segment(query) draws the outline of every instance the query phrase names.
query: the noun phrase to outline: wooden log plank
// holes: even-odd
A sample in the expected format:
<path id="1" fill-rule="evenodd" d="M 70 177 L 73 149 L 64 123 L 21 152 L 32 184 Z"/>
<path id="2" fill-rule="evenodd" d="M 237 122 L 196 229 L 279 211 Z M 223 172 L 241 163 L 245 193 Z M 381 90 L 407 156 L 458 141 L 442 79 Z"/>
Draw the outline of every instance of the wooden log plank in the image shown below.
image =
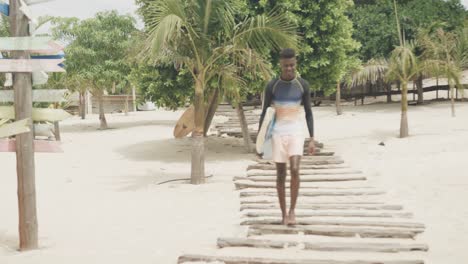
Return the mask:
<path id="1" fill-rule="evenodd" d="M 332 191 L 326 190 L 314 191 L 308 190 L 306 191 L 302 191 L 298 194 L 301 196 L 313 197 L 322 196 L 363 196 L 382 195 L 386 193 L 383 191 L 340 191 L 336 190 Z M 277 192 L 273 190 L 270 191 L 256 192 L 248 192 L 244 191 L 240 192 L 240 197 L 244 197 L 265 196 L 272 196 L 277 197 Z M 289 192 L 287 192 L 285 197 L 290 197 Z"/>
<path id="2" fill-rule="evenodd" d="M 317 235 L 326 236 L 349 237 L 359 236 L 365 238 L 414 238 L 419 233 L 424 232 L 421 230 L 412 230 L 400 228 L 389 228 L 367 227 L 355 227 L 333 226 L 295 226 L 273 225 L 264 225 L 260 226 L 249 226 L 248 236 L 270 234 L 294 234 Z"/>
<path id="3" fill-rule="evenodd" d="M 426 244 L 408 243 L 383 243 L 375 242 L 371 243 L 363 242 L 303 242 L 261 239 L 237 238 L 218 238 L 217 242 L 218 248 L 235 247 L 241 247 L 264 248 L 273 249 L 296 248 L 302 245 L 304 250 L 325 251 L 337 251 L 360 252 L 373 252 L 394 253 L 403 252 L 424 251 L 428 251 L 428 247 Z"/>
<path id="4" fill-rule="evenodd" d="M 297 210 L 296 215 L 297 219 L 308 217 L 356 217 L 379 218 L 411 218 L 414 214 L 407 212 L 403 213 L 385 212 L 377 212 L 355 211 L 356 212 L 350 211 L 330 211 L 326 210 L 322 211 L 317 210 L 311 211 L 307 211 Z M 280 217 L 282 212 L 276 211 L 266 211 L 250 211 L 245 213 L 244 216 L 249 217 Z"/>
<path id="5" fill-rule="evenodd" d="M 350 204 L 316 204 L 318 205 L 310 204 L 297 204 L 295 209 L 300 209 L 323 210 L 368 210 L 370 211 L 381 210 L 398 211 L 403 209 L 403 206 L 399 205 L 390 205 L 384 204 L 384 205 Z M 268 204 L 258 203 L 256 204 L 245 204 L 241 205 L 240 209 L 241 211 L 248 210 L 264 210 L 279 209 L 279 204 Z"/>
<path id="6" fill-rule="evenodd" d="M 350 174 L 360 174 L 363 172 L 359 170 L 345 169 L 299 169 L 300 175 L 329 175 Z M 268 170 L 248 170 L 246 174 L 248 177 L 251 176 L 276 176 L 276 171 Z"/>
<path id="7" fill-rule="evenodd" d="M 308 199 L 304 198 L 298 200 L 298 205 L 300 204 L 319 205 L 381 205 L 385 204 L 385 202 L 377 201 L 374 200 L 370 201 L 353 201 L 349 200 L 339 201 L 335 200 L 331 201 L 313 201 L 313 202 Z M 253 199 L 249 198 L 245 199 L 241 199 L 240 203 L 241 205 L 254 204 L 277 204 L 279 199 L 275 199 L 271 198 L 272 199 L 261 197 L 263 198 L 255 198 Z"/>
<path id="8" fill-rule="evenodd" d="M 337 158 L 333 156 L 332 157 L 326 156 L 304 156 L 300 163 L 303 165 L 327 165 L 340 164 L 344 164 L 344 160 Z M 255 160 L 261 164 L 274 164 L 274 162 L 269 160 L 259 159 Z M 327 158 L 325 159 L 318 159 L 320 158 Z M 313 159 L 308 159 L 309 157 Z"/>
<path id="9" fill-rule="evenodd" d="M 339 185 L 335 182 L 329 183 L 334 185 L 333 186 L 329 185 L 325 185 L 319 182 L 302 182 L 300 188 L 303 189 L 339 189 L 343 190 L 360 188 L 358 189 L 372 189 L 375 187 L 366 186 L 361 185 L 363 184 L 356 185 L 352 184 L 347 184 L 347 186 Z M 235 179 L 234 182 L 236 189 L 240 190 L 244 189 L 276 189 L 276 182 L 258 182 L 247 180 L 239 180 Z M 286 183 L 286 187 L 289 188 L 291 182 L 287 181 Z"/>
<path id="10" fill-rule="evenodd" d="M 325 226 L 363 226 L 401 228 L 407 228 L 416 230 L 421 232 L 425 229 L 425 225 L 420 223 L 410 222 L 402 222 L 378 221 L 374 221 L 364 220 L 364 221 L 333 219 L 321 219 L 317 220 L 313 219 L 297 219 L 297 225 L 306 226 L 312 226 L 316 225 Z M 252 226 L 263 225 L 282 225 L 280 218 L 269 218 L 267 219 L 251 219 L 242 221 L 240 225 L 248 225 Z"/>
<path id="11" fill-rule="evenodd" d="M 304 175 L 300 177 L 301 182 L 327 182 L 348 181 L 364 181 L 368 178 L 362 175 Z M 235 179 L 233 180 L 249 180 L 255 182 L 276 182 L 276 176 L 259 176 L 243 177 L 237 176 L 233 178 Z"/>
<path id="12" fill-rule="evenodd" d="M 301 164 L 300 167 L 301 170 L 308 169 L 320 169 L 324 170 L 325 169 L 345 169 L 350 168 L 350 166 L 342 164 L 321 165 L 311 165 Z M 272 170 L 276 171 L 276 166 L 273 164 L 254 164 L 248 166 L 247 171 L 254 170 Z M 289 170 L 289 163 L 287 167 Z"/>
<path id="13" fill-rule="evenodd" d="M 424 261 L 420 260 L 374 260 L 330 260 L 308 259 L 283 259 L 263 258 L 247 257 L 225 256 L 218 256 L 196 255 L 184 255 L 179 257 L 178 264 L 186 263 L 189 262 L 193 263 L 204 262 L 212 263 L 213 262 L 219 262 L 225 264 L 424 264 Z"/>

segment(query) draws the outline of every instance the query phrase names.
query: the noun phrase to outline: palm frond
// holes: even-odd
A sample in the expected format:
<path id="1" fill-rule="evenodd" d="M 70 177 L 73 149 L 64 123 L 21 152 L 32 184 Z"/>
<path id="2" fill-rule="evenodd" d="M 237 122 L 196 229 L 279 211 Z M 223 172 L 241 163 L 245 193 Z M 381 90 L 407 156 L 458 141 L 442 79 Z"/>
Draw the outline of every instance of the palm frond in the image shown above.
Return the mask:
<path id="1" fill-rule="evenodd" d="M 375 84 L 379 79 L 383 79 L 389 67 L 388 62 L 384 59 L 371 59 L 365 64 L 360 68 L 356 69 L 356 71 L 351 74 L 351 86 L 361 85 L 365 84 L 369 82 Z"/>
<path id="2" fill-rule="evenodd" d="M 292 48 L 296 47 L 299 38 L 296 31 L 296 27 L 289 22 L 284 14 L 274 11 L 266 15 L 258 15 L 258 16 L 246 19 L 237 29 L 233 38 L 234 45 L 256 50 L 260 50 L 269 47 L 276 50 L 287 47 Z"/>
<path id="3" fill-rule="evenodd" d="M 386 77 L 387 80 L 393 80 L 408 81 L 412 79 L 420 71 L 417 58 L 414 53 L 414 45 L 411 43 L 404 44 L 406 45 L 396 47 L 392 52 L 389 64 L 388 73 Z"/>

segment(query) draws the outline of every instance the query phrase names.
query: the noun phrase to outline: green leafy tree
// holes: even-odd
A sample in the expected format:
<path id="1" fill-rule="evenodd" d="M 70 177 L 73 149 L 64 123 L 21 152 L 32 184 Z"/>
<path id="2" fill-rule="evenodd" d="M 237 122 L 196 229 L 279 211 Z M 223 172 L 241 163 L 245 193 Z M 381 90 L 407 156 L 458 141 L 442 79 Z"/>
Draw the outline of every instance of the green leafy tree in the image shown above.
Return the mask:
<path id="1" fill-rule="evenodd" d="M 353 37 L 363 45 L 359 53 L 361 60 L 366 61 L 377 58 L 389 57 L 395 46 L 399 45 L 398 37 L 395 20 L 393 15 L 394 3 L 390 0 L 369 0 L 365 1 L 355 1 L 356 6 L 354 9 L 350 9 L 349 13 L 354 26 L 354 32 Z M 464 22 L 466 18 L 466 10 L 459 0 L 399 0 L 396 7 L 400 10 L 401 28 L 402 32 L 407 40 L 416 40 L 420 28 L 427 28 L 435 23 L 443 25 L 444 30 L 449 31 L 455 31 L 464 27 Z"/>
<path id="2" fill-rule="evenodd" d="M 346 59 L 360 47 L 359 43 L 352 38 L 353 28 L 352 23 L 346 13 L 347 10 L 353 8 L 353 1 L 349 0 L 310 0 L 266 1 L 248 0 L 251 12 L 260 14 L 277 8 L 287 16 L 290 21 L 298 26 L 298 30 L 303 39 L 299 46 L 299 56 L 298 69 L 302 77 L 309 81 L 313 90 L 324 90 L 326 94 L 332 94 L 336 89 L 337 83 L 345 74 L 348 63 Z M 277 56 L 272 56 L 276 59 L 272 60 L 273 65 L 277 65 Z"/>
<path id="3" fill-rule="evenodd" d="M 104 12 L 97 13 L 95 17 L 81 21 L 79 21 L 75 18 L 55 21 L 54 35 L 58 38 L 68 40 L 69 44 L 65 50 L 67 75 L 75 76 L 70 79 L 80 78 L 85 80 L 89 83 L 92 93 L 98 98 L 99 104 L 100 129 L 107 129 L 107 123 L 104 112 L 103 97 L 105 90 L 116 85 L 128 84 L 128 79 L 131 69 L 126 59 L 126 57 L 132 37 L 135 32 L 135 21 L 133 17 L 126 15 L 120 15 L 115 11 Z"/>

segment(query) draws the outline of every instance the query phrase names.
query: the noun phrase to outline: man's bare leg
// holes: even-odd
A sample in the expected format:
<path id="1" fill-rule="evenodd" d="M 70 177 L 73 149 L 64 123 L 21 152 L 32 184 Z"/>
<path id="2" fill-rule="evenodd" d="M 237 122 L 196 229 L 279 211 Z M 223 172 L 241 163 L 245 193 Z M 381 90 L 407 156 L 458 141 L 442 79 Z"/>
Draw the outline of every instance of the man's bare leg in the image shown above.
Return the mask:
<path id="1" fill-rule="evenodd" d="M 299 170 L 300 166 L 301 156 L 293 156 L 291 157 L 290 158 L 290 166 L 291 182 L 290 187 L 291 191 L 291 201 L 288 219 L 288 225 L 295 225 L 296 223 L 295 214 L 295 210 L 298 197 L 299 193 L 300 181 Z"/>
<path id="2" fill-rule="evenodd" d="M 287 167 L 286 163 L 276 163 L 277 175 L 277 190 L 279 201 L 280 206 L 282 214 L 282 223 L 286 225 L 288 220 L 288 216 L 286 212 L 286 205 L 285 184 L 287 168 Z"/>

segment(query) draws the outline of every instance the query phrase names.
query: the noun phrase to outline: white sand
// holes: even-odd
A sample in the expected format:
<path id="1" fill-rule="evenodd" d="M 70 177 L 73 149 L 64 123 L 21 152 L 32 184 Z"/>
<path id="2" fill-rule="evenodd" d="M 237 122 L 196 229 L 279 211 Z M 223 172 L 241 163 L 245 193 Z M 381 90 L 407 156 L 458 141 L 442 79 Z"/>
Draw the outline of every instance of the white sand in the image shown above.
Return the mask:
<path id="1" fill-rule="evenodd" d="M 158 111 L 109 116 L 108 121 L 113 130 L 95 131 L 98 124 L 96 115 L 84 121 L 75 118 L 64 122 L 62 135 L 65 154 L 36 154 L 37 195 L 41 250 L 24 253 L 17 252 L 17 210 L 15 157 L 13 153 L 0 153 L 1 172 L 0 177 L 0 263 L 16 264 L 123 263 L 153 264 L 175 263 L 178 256 L 184 253 L 201 253 L 215 250 L 216 239 L 221 236 L 236 236 L 244 231 L 238 224 L 240 219 L 238 194 L 233 191 L 232 176 L 244 176 L 250 156 L 244 155 L 241 140 L 210 138 L 207 144 L 207 174 L 215 175 L 206 185 L 194 186 L 177 182 L 163 185 L 155 185 L 162 181 L 190 176 L 190 146 L 188 140 L 171 139 L 173 126 L 181 112 Z M 392 203 L 405 205 L 407 210 L 415 213 L 417 219 L 427 224 L 427 231 L 419 240 L 429 243 L 428 263 L 460 264 L 468 261 L 468 251 L 464 250 L 468 242 L 468 208 L 464 205 L 468 195 L 468 175 L 466 161 L 468 150 L 468 104 L 457 104 L 458 118 L 450 118 L 449 103 L 435 103 L 425 106 L 410 106 L 409 118 L 411 138 L 397 139 L 400 115 L 399 104 L 345 107 L 345 115 L 337 117 L 332 107 L 315 108 L 317 139 L 332 147 L 354 168 L 364 170 L 379 188 L 390 192 Z M 387 146 L 378 146 L 383 141 Z"/>

